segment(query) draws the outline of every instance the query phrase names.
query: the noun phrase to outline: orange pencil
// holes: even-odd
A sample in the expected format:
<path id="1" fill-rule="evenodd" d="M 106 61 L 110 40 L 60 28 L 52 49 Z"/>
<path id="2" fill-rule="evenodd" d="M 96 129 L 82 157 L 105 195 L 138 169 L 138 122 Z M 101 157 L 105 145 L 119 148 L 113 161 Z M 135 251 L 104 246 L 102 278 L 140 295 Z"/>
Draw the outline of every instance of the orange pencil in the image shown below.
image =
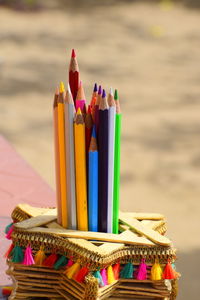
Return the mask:
<path id="1" fill-rule="evenodd" d="M 67 215 L 68 217 L 68 213 L 67 206 L 68 208 L 67 197 L 66 175 L 66 167 L 65 146 L 65 128 L 64 107 L 64 95 L 65 91 L 63 82 L 61 82 L 60 85 L 60 90 L 58 100 L 58 134 L 59 150 L 60 170 L 60 177 L 61 193 L 62 213 L 62 226 L 65 228 L 69 227 L 68 226 L 68 220 Z"/>
<path id="2" fill-rule="evenodd" d="M 56 185 L 56 189 L 57 207 L 57 220 L 58 224 L 62 225 L 62 215 L 61 198 L 61 194 L 60 175 L 60 167 L 59 150 L 58 131 L 58 105 L 59 89 L 57 88 L 55 93 L 53 107 L 53 117 L 54 123 L 53 121 L 54 127 L 54 144 L 55 162 L 55 167 Z"/>

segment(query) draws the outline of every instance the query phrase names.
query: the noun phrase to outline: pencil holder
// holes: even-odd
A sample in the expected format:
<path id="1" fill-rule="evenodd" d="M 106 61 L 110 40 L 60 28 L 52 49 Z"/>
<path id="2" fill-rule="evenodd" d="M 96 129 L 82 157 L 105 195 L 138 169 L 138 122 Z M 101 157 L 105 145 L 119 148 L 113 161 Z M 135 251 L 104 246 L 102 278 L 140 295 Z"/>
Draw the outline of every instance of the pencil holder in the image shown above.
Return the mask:
<path id="1" fill-rule="evenodd" d="M 11 276 L 14 286 L 10 299 L 30 299 L 43 297 L 49 299 L 83 299 L 87 300 L 104 299 L 160 299 L 171 300 L 176 299 L 177 291 L 177 281 L 180 275 L 175 269 L 176 251 L 172 246 L 170 240 L 164 235 L 166 231 L 166 224 L 163 216 L 158 214 L 124 213 L 120 213 L 120 234 L 114 234 L 78 231 L 64 229 L 56 223 L 57 215 L 56 209 L 36 208 L 25 204 L 16 206 L 12 214 L 13 223 L 6 228 L 7 238 L 11 239 L 12 243 L 6 254 L 8 267 L 7 274 Z"/>

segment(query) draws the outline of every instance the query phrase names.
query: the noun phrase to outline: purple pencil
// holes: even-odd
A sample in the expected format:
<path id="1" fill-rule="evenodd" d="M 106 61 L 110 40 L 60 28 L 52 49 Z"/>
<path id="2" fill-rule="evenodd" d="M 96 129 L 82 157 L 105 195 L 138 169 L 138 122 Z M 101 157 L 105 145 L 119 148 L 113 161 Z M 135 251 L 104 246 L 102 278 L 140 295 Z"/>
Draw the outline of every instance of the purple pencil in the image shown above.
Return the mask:
<path id="1" fill-rule="evenodd" d="M 108 111 L 109 107 L 107 102 L 105 90 L 103 90 L 102 97 L 102 98 L 99 105 L 99 131 L 98 135 L 99 153 L 99 207 L 99 231 L 102 232 L 107 232 L 107 225 L 108 203 Z"/>
<path id="2" fill-rule="evenodd" d="M 99 106 L 101 101 L 102 95 L 101 96 L 102 92 L 101 84 L 98 89 L 98 92 L 96 101 L 95 106 L 94 121 L 97 135 L 98 137 L 99 123 Z"/>

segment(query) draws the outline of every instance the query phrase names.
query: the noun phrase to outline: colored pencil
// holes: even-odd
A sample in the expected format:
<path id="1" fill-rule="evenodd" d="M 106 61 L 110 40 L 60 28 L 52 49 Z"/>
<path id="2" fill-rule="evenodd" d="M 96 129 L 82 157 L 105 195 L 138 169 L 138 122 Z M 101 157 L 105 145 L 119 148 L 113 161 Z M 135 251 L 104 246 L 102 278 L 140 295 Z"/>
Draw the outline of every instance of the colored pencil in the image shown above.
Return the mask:
<path id="1" fill-rule="evenodd" d="M 68 210 L 68 228 L 73 229 L 75 230 L 77 226 L 76 215 L 76 205 L 75 184 L 75 171 L 74 150 L 74 130 L 73 126 L 74 121 L 75 109 L 73 100 L 69 84 L 66 92 L 65 101 L 65 133 L 66 155 L 66 176 L 67 188 Z"/>
<path id="2" fill-rule="evenodd" d="M 86 99 L 83 87 L 82 81 L 81 80 L 79 86 L 76 99 L 75 104 L 76 110 L 77 112 L 78 108 L 80 108 L 82 113 L 84 113 L 85 115 L 86 111 Z"/>
<path id="3" fill-rule="evenodd" d="M 97 83 L 95 83 L 94 86 L 91 100 L 90 105 L 92 105 L 93 101 L 94 98 L 97 97 L 98 90 Z"/>
<path id="4" fill-rule="evenodd" d="M 57 220 L 58 224 L 62 225 L 62 215 L 61 198 L 61 194 L 60 175 L 60 167 L 59 150 L 58 131 L 58 104 L 59 90 L 57 87 L 54 98 L 53 111 L 53 115 L 54 133 L 54 144 L 55 162 L 55 168 L 56 186 L 56 190 L 57 208 Z"/>
<path id="5" fill-rule="evenodd" d="M 90 143 L 92 131 L 93 122 L 92 118 L 90 105 L 89 104 L 88 109 L 85 119 L 85 130 L 86 146 L 86 155 L 88 154 Z"/>
<path id="6" fill-rule="evenodd" d="M 105 90 L 104 91 L 103 89 L 102 98 L 99 105 L 99 130 L 98 137 L 99 159 L 99 193 L 98 191 L 99 199 L 99 206 L 98 204 L 99 212 L 99 231 L 102 232 L 107 232 L 107 223 L 108 201 L 108 107 L 109 109 L 107 101 Z"/>
<path id="7" fill-rule="evenodd" d="M 74 102 L 75 102 L 78 90 L 79 84 L 79 69 L 77 60 L 75 51 L 76 50 L 72 49 L 71 60 L 70 59 L 69 72 L 69 81 L 70 87 Z"/>
<path id="8" fill-rule="evenodd" d="M 118 229 L 119 209 L 120 187 L 120 146 L 121 126 L 121 113 L 118 95 L 117 89 L 116 91 L 115 89 L 114 98 L 116 105 L 116 113 L 115 130 L 115 134 L 114 163 L 114 180 L 113 199 L 113 233 L 119 234 L 118 233 Z"/>
<path id="9" fill-rule="evenodd" d="M 88 171 L 88 212 L 89 230 L 97 232 L 98 230 L 98 150 L 97 146 L 96 133 L 95 126 L 93 126 L 92 135 L 89 149 L 89 153 L 88 166 L 89 164 Z"/>
<path id="10" fill-rule="evenodd" d="M 65 91 L 63 82 L 60 83 L 60 88 L 58 100 L 58 133 L 59 151 L 60 171 L 60 175 L 61 193 L 61 197 L 62 217 L 62 226 L 65 228 L 69 227 L 68 226 L 68 222 L 67 215 L 68 217 L 67 204 L 67 196 L 66 175 L 66 169 L 65 148 L 65 131 L 64 110 L 64 95 Z"/>
<path id="11" fill-rule="evenodd" d="M 98 92 L 95 105 L 94 108 L 94 121 L 96 129 L 97 135 L 98 138 L 99 122 L 99 105 L 101 101 L 102 98 L 101 93 L 102 95 L 102 91 L 101 84 L 98 89 Z"/>
<path id="12" fill-rule="evenodd" d="M 85 139 L 85 125 L 83 116 L 80 109 L 79 107 L 75 117 L 74 126 L 74 135 L 75 157 L 75 165 L 76 187 L 76 194 L 77 216 L 77 226 L 78 230 L 88 231 L 88 225 L 87 202 L 87 191 L 86 168 L 86 162 Z"/>
<path id="13" fill-rule="evenodd" d="M 108 103 L 109 107 L 108 116 L 108 204 L 107 225 L 107 232 L 112 234 L 113 230 L 113 192 L 114 172 L 114 152 L 115 132 L 115 125 L 116 111 L 116 107 L 113 95 L 113 91 L 111 87 L 108 97 Z"/>

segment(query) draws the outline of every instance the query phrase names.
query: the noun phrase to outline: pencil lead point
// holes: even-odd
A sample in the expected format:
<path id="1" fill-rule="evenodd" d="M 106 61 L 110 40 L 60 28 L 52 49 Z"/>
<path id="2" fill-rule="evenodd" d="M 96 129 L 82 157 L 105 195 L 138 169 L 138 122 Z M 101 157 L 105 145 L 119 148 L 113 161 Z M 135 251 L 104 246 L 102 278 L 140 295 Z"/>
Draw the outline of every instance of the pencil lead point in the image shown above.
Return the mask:
<path id="1" fill-rule="evenodd" d="M 82 113 L 80 107 L 79 107 L 77 111 L 77 115 L 82 115 Z"/>
<path id="2" fill-rule="evenodd" d="M 66 92 L 65 91 L 64 83 L 61 81 L 60 84 L 59 92 L 62 93 Z"/>
<path id="3" fill-rule="evenodd" d="M 71 57 L 74 58 L 76 57 L 76 53 L 74 49 L 72 49 L 72 52 Z"/>
<path id="4" fill-rule="evenodd" d="M 94 124 L 92 131 L 92 137 L 95 138 L 96 138 L 96 126 Z"/>
<path id="5" fill-rule="evenodd" d="M 68 82 L 67 89 L 68 93 L 71 94 L 71 91 L 69 83 Z"/>
<path id="6" fill-rule="evenodd" d="M 113 95 L 113 89 L 114 88 L 110 87 L 109 93 L 112 97 Z"/>
<path id="7" fill-rule="evenodd" d="M 94 87 L 93 92 L 97 92 L 98 90 L 97 83 L 95 83 Z"/>
<path id="8" fill-rule="evenodd" d="M 117 89 L 115 89 L 114 96 L 114 100 L 118 100 L 119 98 L 118 97 L 118 93 Z"/>
<path id="9" fill-rule="evenodd" d="M 98 91 L 98 95 L 101 95 L 102 91 L 101 85 L 99 85 Z"/>
<path id="10" fill-rule="evenodd" d="M 106 97 L 106 93 L 104 89 L 103 88 L 102 97 L 103 98 L 105 98 Z"/>

